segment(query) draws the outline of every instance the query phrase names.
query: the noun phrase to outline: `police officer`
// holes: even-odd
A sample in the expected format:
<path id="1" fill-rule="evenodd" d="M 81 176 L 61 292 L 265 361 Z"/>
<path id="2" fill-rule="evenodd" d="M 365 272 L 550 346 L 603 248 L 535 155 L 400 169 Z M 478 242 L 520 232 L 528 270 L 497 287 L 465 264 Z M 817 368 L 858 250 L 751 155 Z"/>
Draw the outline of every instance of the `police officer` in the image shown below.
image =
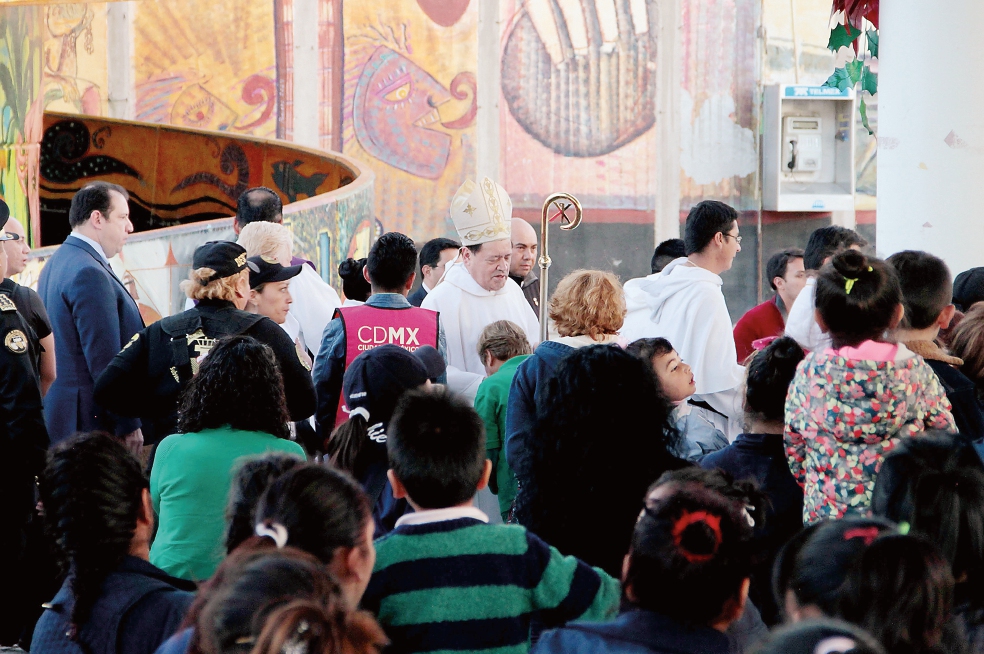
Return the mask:
<path id="1" fill-rule="evenodd" d="M 197 302 L 195 307 L 156 322 L 137 334 L 111 362 L 96 382 L 94 399 L 102 406 L 121 415 L 141 418 L 146 444 L 155 444 L 175 431 L 179 394 L 197 371 L 199 362 L 220 337 L 243 334 L 250 336 L 271 347 L 278 362 L 283 377 L 287 408 L 292 421 L 302 420 L 312 415 L 315 409 L 315 396 L 309 367 L 299 356 L 292 341 L 282 328 L 266 317 L 244 311 L 250 296 L 249 270 L 245 248 L 235 243 L 214 240 L 197 248 L 193 257 L 193 269 L 181 286 L 188 297 Z"/>
<path id="2" fill-rule="evenodd" d="M 17 284 L 10 277 L 24 271 L 29 260 L 30 248 L 27 243 L 24 228 L 16 218 L 10 216 L 7 204 L 0 199 L 0 226 L 5 232 L 7 239 L 3 244 L 7 261 L 5 271 L 0 270 L 0 293 L 10 298 L 17 307 L 18 311 L 28 324 L 30 331 L 26 332 L 32 342 L 36 352 L 36 368 L 40 377 L 42 397 L 55 378 L 55 350 L 53 330 L 45 308 L 37 292 L 28 287 Z"/>
<path id="3" fill-rule="evenodd" d="M 22 597 L 33 581 L 25 578 L 24 565 L 28 527 L 34 513 L 36 478 L 42 472 L 49 440 L 44 421 L 39 379 L 35 366 L 37 351 L 30 335 L 33 331 L 8 295 L 0 294 L 0 586 L 9 597 Z M 27 619 L 26 607 L 14 602 L 10 610 L 0 611 L 0 645 L 13 645 L 20 636 Z M 0 246 L 0 268 L 6 269 L 6 253 Z M 0 228 L 0 242 L 14 239 Z"/>

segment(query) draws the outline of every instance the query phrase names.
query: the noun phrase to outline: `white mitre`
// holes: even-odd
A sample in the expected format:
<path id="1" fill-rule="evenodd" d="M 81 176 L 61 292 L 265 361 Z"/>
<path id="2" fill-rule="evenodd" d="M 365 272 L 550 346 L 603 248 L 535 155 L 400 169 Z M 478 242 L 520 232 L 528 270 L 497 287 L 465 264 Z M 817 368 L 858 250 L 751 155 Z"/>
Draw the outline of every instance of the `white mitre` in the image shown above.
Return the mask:
<path id="1" fill-rule="evenodd" d="M 452 199 L 450 214 L 462 244 L 466 246 L 477 245 L 488 242 L 510 238 L 511 234 L 512 202 L 506 190 L 493 180 L 486 177 L 477 182 L 469 180 L 462 184 Z"/>

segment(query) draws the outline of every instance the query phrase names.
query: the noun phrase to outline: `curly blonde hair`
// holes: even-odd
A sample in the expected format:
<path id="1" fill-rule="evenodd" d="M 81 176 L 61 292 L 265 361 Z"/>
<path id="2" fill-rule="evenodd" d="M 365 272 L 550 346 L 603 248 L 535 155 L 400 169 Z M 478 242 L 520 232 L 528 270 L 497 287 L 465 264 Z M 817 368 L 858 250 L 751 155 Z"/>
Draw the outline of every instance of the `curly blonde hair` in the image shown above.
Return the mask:
<path id="1" fill-rule="evenodd" d="M 622 326 L 626 313 L 626 305 L 623 289 L 617 277 L 609 272 L 593 270 L 576 270 L 562 279 L 549 302 L 549 318 L 554 321 L 559 336 L 572 336 L 585 335 L 595 338 L 601 335 L 616 334 Z"/>
<path id="2" fill-rule="evenodd" d="M 250 270 L 247 268 L 230 276 L 214 280 L 204 285 L 202 284 L 216 273 L 214 269 L 204 267 L 198 269 L 194 269 L 189 272 L 189 278 L 180 283 L 180 287 L 187 297 L 193 300 L 223 300 L 234 302 L 236 298 L 236 287 L 240 279 L 245 279 L 248 285 Z"/>

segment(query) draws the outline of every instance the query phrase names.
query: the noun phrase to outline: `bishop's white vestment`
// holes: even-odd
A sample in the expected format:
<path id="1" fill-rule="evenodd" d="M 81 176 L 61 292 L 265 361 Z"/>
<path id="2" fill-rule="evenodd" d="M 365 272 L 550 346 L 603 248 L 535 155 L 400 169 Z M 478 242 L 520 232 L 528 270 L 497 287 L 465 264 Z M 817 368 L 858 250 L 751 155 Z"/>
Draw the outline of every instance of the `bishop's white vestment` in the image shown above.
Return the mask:
<path id="1" fill-rule="evenodd" d="M 448 269 L 443 280 L 423 300 L 421 307 L 440 312 L 440 320 L 445 332 L 448 365 L 463 371 L 485 376 L 485 369 L 477 351 L 477 346 L 482 330 L 488 325 L 499 320 L 508 320 L 517 324 L 525 333 L 533 349 L 539 342 L 539 325 L 538 320 L 518 284 L 508 278 L 505 286 L 500 291 L 489 291 L 480 286 L 472 277 L 463 264 L 455 264 Z"/>

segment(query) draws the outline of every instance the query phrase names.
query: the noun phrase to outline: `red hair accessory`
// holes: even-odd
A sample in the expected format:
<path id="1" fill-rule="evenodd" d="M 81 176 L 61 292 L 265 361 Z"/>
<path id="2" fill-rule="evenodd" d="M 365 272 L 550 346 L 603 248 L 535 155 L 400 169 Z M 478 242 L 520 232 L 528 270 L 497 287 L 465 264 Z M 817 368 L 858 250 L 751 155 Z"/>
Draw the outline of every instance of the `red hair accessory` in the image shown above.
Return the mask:
<path id="1" fill-rule="evenodd" d="M 688 562 L 695 563 L 704 563 L 712 560 L 722 541 L 722 535 L 720 526 L 721 520 L 720 516 L 714 515 L 704 511 L 691 512 L 684 510 L 673 526 L 672 533 L 674 543 Z M 682 536 L 686 528 L 697 523 L 704 523 L 709 527 L 714 535 L 714 544 L 713 551 L 708 554 L 700 554 L 689 551 L 682 544 Z"/>
<path id="2" fill-rule="evenodd" d="M 844 540 L 850 540 L 856 538 L 861 538 L 865 543 L 865 545 L 870 545 L 880 534 L 879 528 L 872 526 L 871 527 L 855 528 L 845 531 L 844 536 Z"/>
<path id="3" fill-rule="evenodd" d="M 771 336 L 762 338 L 751 341 L 753 342 L 751 344 L 754 350 L 759 351 L 763 350 L 774 341 L 780 337 L 778 336 Z"/>

